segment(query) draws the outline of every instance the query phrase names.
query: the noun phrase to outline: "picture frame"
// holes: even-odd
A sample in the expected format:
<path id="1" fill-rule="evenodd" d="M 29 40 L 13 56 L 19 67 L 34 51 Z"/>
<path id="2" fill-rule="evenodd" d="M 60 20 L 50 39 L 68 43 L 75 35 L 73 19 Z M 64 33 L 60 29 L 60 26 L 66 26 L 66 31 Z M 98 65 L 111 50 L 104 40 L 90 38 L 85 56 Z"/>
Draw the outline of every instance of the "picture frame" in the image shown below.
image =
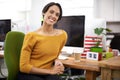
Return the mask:
<path id="1" fill-rule="evenodd" d="M 86 59 L 95 60 L 97 60 L 98 62 L 99 58 L 99 53 L 97 52 L 87 52 Z"/>

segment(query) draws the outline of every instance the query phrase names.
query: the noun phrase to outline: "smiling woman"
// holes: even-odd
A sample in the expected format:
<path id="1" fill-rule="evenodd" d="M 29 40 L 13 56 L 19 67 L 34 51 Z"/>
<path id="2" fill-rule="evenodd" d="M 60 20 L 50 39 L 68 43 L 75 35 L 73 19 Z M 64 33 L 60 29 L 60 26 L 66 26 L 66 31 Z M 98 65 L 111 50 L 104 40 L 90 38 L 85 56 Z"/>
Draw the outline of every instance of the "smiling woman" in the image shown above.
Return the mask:
<path id="1" fill-rule="evenodd" d="M 44 7 L 42 11 L 43 19 L 42 26 L 41 24 L 40 28 L 32 32 L 27 33 L 25 36 L 21 52 L 20 59 L 20 71 L 18 75 L 18 79 L 16 80 L 61 80 L 59 75 L 57 74 L 63 74 L 64 70 L 64 67 L 62 63 L 57 59 L 59 54 L 61 50 L 65 44 L 67 39 L 67 35 L 65 31 L 63 30 L 58 29 L 54 29 L 53 25 L 61 19 L 62 15 L 62 9 L 59 3 L 52 2 L 50 3 L 49 3 Z"/>

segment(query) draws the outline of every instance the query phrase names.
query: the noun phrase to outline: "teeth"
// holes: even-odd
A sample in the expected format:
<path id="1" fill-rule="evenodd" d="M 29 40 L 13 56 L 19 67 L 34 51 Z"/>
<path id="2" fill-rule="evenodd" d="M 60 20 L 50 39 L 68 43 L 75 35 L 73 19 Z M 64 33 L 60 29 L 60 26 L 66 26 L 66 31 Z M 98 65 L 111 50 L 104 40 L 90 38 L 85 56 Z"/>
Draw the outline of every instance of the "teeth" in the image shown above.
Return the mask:
<path id="1" fill-rule="evenodd" d="M 53 22 L 55 20 L 53 18 L 49 17 L 49 20 Z"/>
<path id="2" fill-rule="evenodd" d="M 55 20 L 52 19 L 48 19 L 53 22 Z"/>

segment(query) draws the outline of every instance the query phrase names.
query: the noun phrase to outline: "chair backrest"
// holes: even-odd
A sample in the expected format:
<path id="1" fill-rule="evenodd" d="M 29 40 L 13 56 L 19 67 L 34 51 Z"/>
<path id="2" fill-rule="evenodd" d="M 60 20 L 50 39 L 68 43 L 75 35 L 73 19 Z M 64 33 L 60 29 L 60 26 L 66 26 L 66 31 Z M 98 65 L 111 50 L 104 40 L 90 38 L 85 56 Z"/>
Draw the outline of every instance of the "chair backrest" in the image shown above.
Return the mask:
<path id="1" fill-rule="evenodd" d="M 114 49 L 118 49 L 120 52 L 120 35 L 116 35 L 116 37 L 115 35 L 111 41 L 110 46 L 110 48 Z"/>
<path id="2" fill-rule="evenodd" d="M 8 71 L 8 75 L 7 80 L 17 80 L 16 77 L 17 79 L 17 75 L 19 71 L 19 61 L 21 49 L 23 43 L 24 37 L 25 34 L 21 32 L 13 31 L 9 31 L 11 32 L 8 32 L 5 39 L 4 50 L 4 57 L 5 61 Z"/>

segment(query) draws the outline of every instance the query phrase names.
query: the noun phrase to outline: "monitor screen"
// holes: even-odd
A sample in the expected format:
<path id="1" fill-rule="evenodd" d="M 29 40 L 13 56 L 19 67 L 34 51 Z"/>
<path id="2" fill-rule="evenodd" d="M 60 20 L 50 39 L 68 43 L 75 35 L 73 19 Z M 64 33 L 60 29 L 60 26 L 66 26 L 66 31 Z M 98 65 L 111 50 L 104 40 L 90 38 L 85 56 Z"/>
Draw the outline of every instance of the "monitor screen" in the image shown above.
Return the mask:
<path id="1" fill-rule="evenodd" d="M 68 39 L 66 45 L 65 46 L 81 47 L 83 47 L 84 43 L 84 36 L 85 22 L 85 16 L 81 16 L 83 15 L 79 16 L 63 16 L 60 21 L 57 22 L 54 26 L 55 28 L 62 29 L 66 31 L 68 35 Z"/>
<path id="2" fill-rule="evenodd" d="M 11 31 L 11 19 L 0 19 L 0 42 L 4 42 L 6 34 L 7 34 L 7 32 Z"/>

